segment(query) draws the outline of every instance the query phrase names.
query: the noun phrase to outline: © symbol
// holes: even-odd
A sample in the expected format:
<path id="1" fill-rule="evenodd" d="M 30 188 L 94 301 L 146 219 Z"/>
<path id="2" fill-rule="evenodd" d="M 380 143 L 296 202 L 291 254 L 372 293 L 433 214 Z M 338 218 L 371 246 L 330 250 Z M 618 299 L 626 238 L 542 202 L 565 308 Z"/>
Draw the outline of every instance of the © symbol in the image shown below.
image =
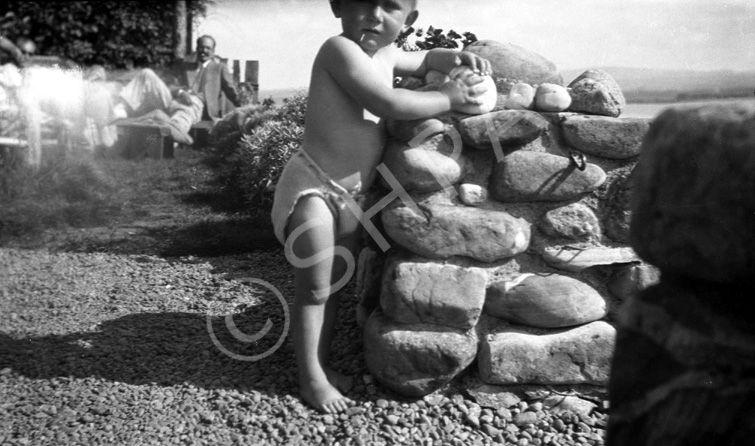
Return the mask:
<path id="1" fill-rule="evenodd" d="M 288 305 L 280 291 L 275 287 L 269 283 L 263 280 L 254 278 L 239 279 L 245 283 L 258 284 L 263 286 L 273 292 L 280 302 L 284 313 L 284 328 L 277 342 L 270 348 L 261 354 L 255 355 L 242 355 L 228 350 L 218 339 L 213 328 L 212 317 L 209 313 L 207 316 L 207 328 L 214 345 L 225 354 L 231 358 L 243 361 L 256 361 L 265 358 L 275 352 L 282 344 L 287 336 L 290 324 L 290 318 Z M 240 330 L 233 319 L 233 314 L 229 314 L 224 317 L 226 327 L 232 336 L 237 340 L 244 343 L 254 343 L 263 338 L 268 334 L 273 327 L 272 321 L 268 319 L 261 330 L 251 335 L 246 334 Z"/>

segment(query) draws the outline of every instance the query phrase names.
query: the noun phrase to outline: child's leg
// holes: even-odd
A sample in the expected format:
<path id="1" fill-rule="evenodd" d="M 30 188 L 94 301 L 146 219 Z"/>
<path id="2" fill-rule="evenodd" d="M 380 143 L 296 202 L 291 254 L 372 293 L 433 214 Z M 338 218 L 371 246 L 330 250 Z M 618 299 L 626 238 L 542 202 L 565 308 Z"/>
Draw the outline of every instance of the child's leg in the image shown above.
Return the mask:
<path id="1" fill-rule="evenodd" d="M 324 364 L 329 364 L 328 358 L 330 357 L 332 342 L 334 335 L 338 312 L 340 305 L 341 290 L 335 290 L 326 303 L 325 316 L 323 331 L 322 355 L 320 356 L 325 360 Z M 336 243 L 336 245 L 345 248 L 351 254 L 348 260 L 341 255 L 337 255 L 334 260 L 332 273 L 331 284 L 336 283 L 348 274 L 353 275 L 353 271 L 348 273 L 348 262 L 356 262 L 355 254 L 359 241 L 359 231 L 340 239 Z M 348 391 L 353 383 L 350 377 L 345 376 L 328 366 L 325 369 L 330 382 L 338 389 L 343 392 Z"/>
<path id="2" fill-rule="evenodd" d="M 292 247 L 295 258 L 295 303 L 292 316 L 292 336 L 299 375 L 300 392 L 303 399 L 318 410 L 325 412 L 339 412 L 346 409 L 350 402 L 329 380 L 328 375 L 327 359 L 339 300 L 330 295 L 330 289 L 334 261 L 332 254 L 335 244 L 335 233 L 334 220 L 329 208 L 321 198 L 314 196 L 308 196 L 302 198 L 297 204 L 289 220 L 288 231 L 289 237 L 294 237 Z M 315 262 L 306 262 L 316 256 L 324 256 Z M 310 227 L 303 232 L 296 231 L 305 225 Z M 332 253 L 326 257 L 322 254 L 328 252 Z M 314 227 L 311 222 L 318 222 Z"/>

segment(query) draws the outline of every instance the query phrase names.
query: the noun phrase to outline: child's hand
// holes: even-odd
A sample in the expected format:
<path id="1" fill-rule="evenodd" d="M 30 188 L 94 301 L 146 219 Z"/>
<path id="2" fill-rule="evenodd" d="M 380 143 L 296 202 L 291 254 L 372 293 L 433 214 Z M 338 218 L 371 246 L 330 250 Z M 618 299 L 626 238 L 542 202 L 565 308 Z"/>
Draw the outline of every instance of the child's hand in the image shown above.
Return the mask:
<path id="1" fill-rule="evenodd" d="M 465 106 L 470 105 L 482 105 L 484 101 L 483 94 L 487 91 L 487 87 L 483 85 L 484 77 L 479 75 L 471 74 L 467 76 L 456 76 L 449 81 L 444 83 L 440 86 L 439 90 L 448 96 L 451 102 L 452 109 L 459 110 Z"/>
<path id="2" fill-rule="evenodd" d="M 463 51 L 458 53 L 454 61 L 456 66 L 460 66 L 465 65 L 470 67 L 475 74 L 483 75 L 492 75 L 492 64 L 486 59 L 481 57 L 474 53 Z"/>

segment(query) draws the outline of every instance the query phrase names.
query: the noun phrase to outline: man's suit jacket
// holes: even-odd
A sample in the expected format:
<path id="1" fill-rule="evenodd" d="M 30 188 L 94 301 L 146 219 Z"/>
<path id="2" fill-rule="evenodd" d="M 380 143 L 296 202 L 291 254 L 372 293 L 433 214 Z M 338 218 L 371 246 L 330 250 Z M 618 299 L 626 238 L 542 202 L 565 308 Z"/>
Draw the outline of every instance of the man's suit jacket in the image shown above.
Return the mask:
<path id="1" fill-rule="evenodd" d="M 202 120 L 222 118 L 223 111 L 221 107 L 221 94 L 225 94 L 226 98 L 235 106 L 239 106 L 238 92 L 228 67 L 216 57 L 210 60 L 206 67 L 199 70 L 196 56 L 192 54 L 180 63 L 181 73 L 180 84 L 187 86 L 201 97 L 205 104 Z"/>

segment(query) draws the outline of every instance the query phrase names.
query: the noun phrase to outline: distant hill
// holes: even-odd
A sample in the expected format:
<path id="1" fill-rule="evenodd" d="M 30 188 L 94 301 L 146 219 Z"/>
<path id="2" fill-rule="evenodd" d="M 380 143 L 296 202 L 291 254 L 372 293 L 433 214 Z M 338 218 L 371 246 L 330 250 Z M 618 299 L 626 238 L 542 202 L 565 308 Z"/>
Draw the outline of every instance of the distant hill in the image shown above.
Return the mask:
<path id="1" fill-rule="evenodd" d="M 298 94 L 306 94 L 307 87 L 302 87 L 298 88 L 267 89 L 262 88 L 259 92 L 259 97 L 260 103 L 266 99 L 270 98 L 274 100 L 277 105 L 281 105 L 284 99 Z"/>
<path id="2" fill-rule="evenodd" d="M 722 70 L 710 71 L 676 70 L 618 67 L 597 67 L 607 72 L 615 79 L 622 89 L 627 100 L 631 102 L 646 102 L 684 100 L 715 97 L 729 97 L 752 96 L 755 89 L 755 71 L 740 71 Z M 586 70 L 561 70 L 566 85 Z"/>
<path id="3" fill-rule="evenodd" d="M 755 89 L 755 71 L 744 72 L 727 70 L 707 71 L 653 69 L 643 68 L 612 67 L 596 67 L 610 73 L 620 86 L 628 102 L 671 102 L 679 100 L 688 100 L 701 98 L 753 96 Z M 259 93 L 260 100 L 271 98 L 278 104 L 282 103 L 283 99 L 296 93 L 305 92 L 306 87 L 285 89 L 262 89 Z M 566 85 L 587 69 L 561 70 Z"/>

